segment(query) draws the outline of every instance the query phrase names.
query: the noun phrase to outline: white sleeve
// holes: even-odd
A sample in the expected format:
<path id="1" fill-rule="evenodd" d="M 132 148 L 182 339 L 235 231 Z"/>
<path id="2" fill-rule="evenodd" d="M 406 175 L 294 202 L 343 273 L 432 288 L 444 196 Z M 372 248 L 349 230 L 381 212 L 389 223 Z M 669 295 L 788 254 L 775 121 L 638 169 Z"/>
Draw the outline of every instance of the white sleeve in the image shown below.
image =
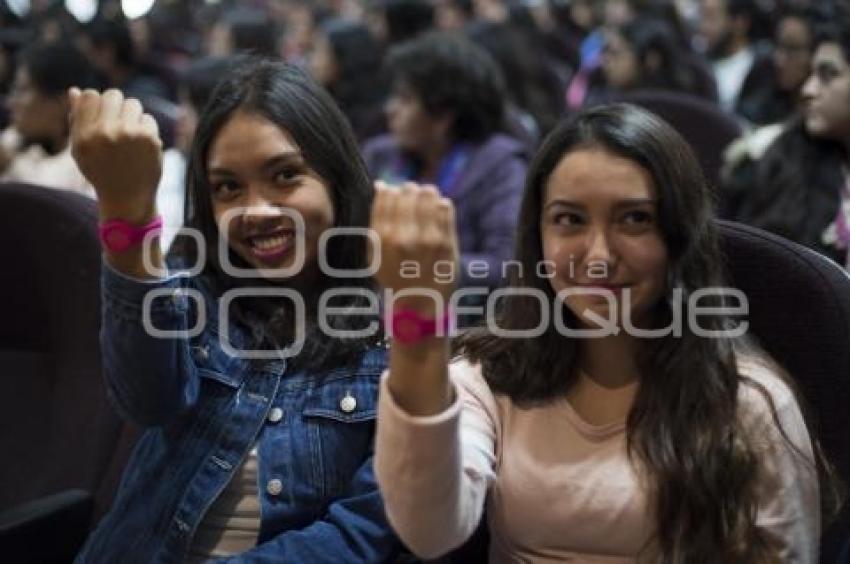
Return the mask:
<path id="1" fill-rule="evenodd" d="M 375 462 L 376 475 L 384 500 L 389 521 L 403 542 L 420 558 L 435 558 L 463 544 L 476 529 L 483 513 L 487 491 L 495 476 L 498 418 L 495 400 L 477 368 L 465 362 L 459 362 L 449 366 L 455 398 L 451 406 L 442 413 L 426 417 L 414 417 L 405 412 L 395 403 L 387 386 L 387 373 L 382 379 L 379 402 Z"/>

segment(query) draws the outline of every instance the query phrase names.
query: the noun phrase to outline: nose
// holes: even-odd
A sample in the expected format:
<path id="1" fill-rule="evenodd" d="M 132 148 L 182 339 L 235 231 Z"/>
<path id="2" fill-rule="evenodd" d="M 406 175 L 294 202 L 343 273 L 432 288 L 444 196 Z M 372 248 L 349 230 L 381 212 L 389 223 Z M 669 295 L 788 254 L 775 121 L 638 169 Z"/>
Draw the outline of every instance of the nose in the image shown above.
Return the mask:
<path id="1" fill-rule="evenodd" d="M 587 236 L 584 260 L 585 264 L 588 269 L 593 269 L 598 272 L 600 268 L 605 268 L 607 272 L 616 264 L 616 255 L 610 233 L 602 227 L 589 230 Z"/>
<path id="2" fill-rule="evenodd" d="M 808 101 L 812 99 L 816 96 L 817 90 L 817 79 L 814 73 L 811 73 L 804 83 L 802 89 L 802 96 L 804 100 Z"/>
<path id="3" fill-rule="evenodd" d="M 257 228 L 262 228 L 268 225 L 278 223 L 283 215 L 281 211 L 281 206 L 271 200 L 266 195 L 262 189 L 258 187 L 249 187 L 242 203 L 243 207 L 240 216 L 240 220 L 244 227 Z"/>

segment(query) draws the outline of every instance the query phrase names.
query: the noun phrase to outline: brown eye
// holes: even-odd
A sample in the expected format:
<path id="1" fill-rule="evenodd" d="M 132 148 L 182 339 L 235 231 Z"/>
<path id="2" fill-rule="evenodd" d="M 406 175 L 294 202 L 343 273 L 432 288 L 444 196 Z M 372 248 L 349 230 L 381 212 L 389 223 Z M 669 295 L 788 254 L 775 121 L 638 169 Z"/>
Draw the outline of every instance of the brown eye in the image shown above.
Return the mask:
<path id="1" fill-rule="evenodd" d="M 629 224 L 649 224 L 653 222 L 653 217 L 651 213 L 646 211 L 639 210 L 635 210 L 627 213 L 623 216 L 623 222 Z"/>
<path id="2" fill-rule="evenodd" d="M 211 190 L 213 197 L 219 200 L 226 200 L 231 199 L 237 195 L 239 190 L 239 187 L 237 183 L 231 180 L 224 180 L 211 183 Z"/>
<path id="3" fill-rule="evenodd" d="M 575 226 L 580 225 L 584 223 L 584 218 L 580 214 L 573 212 L 560 212 L 555 214 L 553 218 L 553 222 L 558 225 L 565 226 Z"/>
<path id="4" fill-rule="evenodd" d="M 274 176 L 274 182 L 281 184 L 289 184 L 296 180 L 300 174 L 300 170 L 293 168 L 285 168 L 276 172 Z"/>

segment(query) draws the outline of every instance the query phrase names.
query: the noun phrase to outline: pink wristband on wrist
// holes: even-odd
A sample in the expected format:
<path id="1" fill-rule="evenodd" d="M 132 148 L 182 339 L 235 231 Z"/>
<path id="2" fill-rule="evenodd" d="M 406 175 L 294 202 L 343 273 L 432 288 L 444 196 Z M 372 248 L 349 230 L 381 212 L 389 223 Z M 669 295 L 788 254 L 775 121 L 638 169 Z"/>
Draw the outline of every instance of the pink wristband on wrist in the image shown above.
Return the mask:
<path id="1" fill-rule="evenodd" d="M 405 345 L 415 344 L 430 337 L 436 336 L 439 332 L 440 336 L 447 336 L 450 330 L 452 315 L 451 309 L 447 308 L 444 313 L 436 318 L 426 317 L 411 309 L 401 309 L 393 311 L 391 319 L 391 328 L 393 340 Z"/>
<path id="2" fill-rule="evenodd" d="M 163 221 L 162 215 L 158 215 L 152 221 L 147 224 L 139 226 L 120 219 L 115 219 L 105 222 L 98 226 L 98 234 L 103 247 L 112 252 L 121 253 L 126 251 L 142 242 L 149 232 L 161 232 Z"/>

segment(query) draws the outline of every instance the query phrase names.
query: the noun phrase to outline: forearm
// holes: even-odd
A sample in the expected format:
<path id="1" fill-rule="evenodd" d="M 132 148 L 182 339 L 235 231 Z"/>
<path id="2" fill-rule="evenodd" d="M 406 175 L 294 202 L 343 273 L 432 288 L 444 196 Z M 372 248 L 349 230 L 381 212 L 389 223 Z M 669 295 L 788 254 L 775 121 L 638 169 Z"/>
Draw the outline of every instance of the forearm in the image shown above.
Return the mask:
<path id="1" fill-rule="evenodd" d="M 180 279 L 171 278 L 149 283 L 130 280 L 104 263 L 102 277 L 103 313 L 102 317 L 101 344 L 104 375 L 110 398 L 123 415 L 138 425 L 151 426 L 164 424 L 196 400 L 198 390 L 194 363 L 189 353 L 189 344 L 185 338 L 161 338 L 151 335 L 150 327 L 170 331 L 187 331 L 189 323 L 189 299 L 181 288 Z M 164 295 L 149 302 L 145 312 L 145 296 L 152 291 L 159 291 Z M 150 324 L 145 328 L 145 318 Z"/>
<path id="2" fill-rule="evenodd" d="M 444 412 L 427 417 L 412 417 L 395 402 L 385 380 L 382 385 L 379 412 L 375 468 L 389 520 L 405 544 L 421 558 L 435 558 L 459 546 L 471 536 L 480 522 L 488 485 L 493 478 L 493 443 L 485 436 L 467 433 L 468 440 L 462 442 L 460 427 L 462 402 L 459 396 Z M 471 411 L 466 416 L 475 418 Z"/>
<path id="3" fill-rule="evenodd" d="M 449 346 L 447 337 L 434 337 L 413 345 L 405 345 L 394 342 L 389 355 L 389 374 L 388 387 L 398 405 L 411 415 L 422 416 L 432 415 L 444 411 L 452 402 L 452 394 L 448 376 Z"/>

